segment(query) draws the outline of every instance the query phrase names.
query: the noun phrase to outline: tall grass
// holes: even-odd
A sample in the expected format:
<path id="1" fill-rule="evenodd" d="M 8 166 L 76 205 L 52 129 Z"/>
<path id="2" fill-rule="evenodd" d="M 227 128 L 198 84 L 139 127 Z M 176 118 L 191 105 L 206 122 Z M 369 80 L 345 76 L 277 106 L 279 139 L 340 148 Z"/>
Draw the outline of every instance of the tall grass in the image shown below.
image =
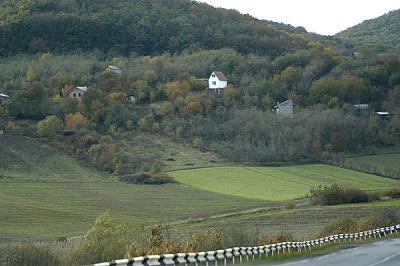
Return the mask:
<path id="1" fill-rule="evenodd" d="M 349 217 L 341 217 L 334 221 L 333 221 L 325 226 L 321 233 L 322 236 L 345 233 L 351 233 L 364 231 L 378 228 L 392 225 L 399 222 L 399 218 L 392 214 L 389 214 L 383 210 L 372 215 L 359 220 L 356 220 Z"/>

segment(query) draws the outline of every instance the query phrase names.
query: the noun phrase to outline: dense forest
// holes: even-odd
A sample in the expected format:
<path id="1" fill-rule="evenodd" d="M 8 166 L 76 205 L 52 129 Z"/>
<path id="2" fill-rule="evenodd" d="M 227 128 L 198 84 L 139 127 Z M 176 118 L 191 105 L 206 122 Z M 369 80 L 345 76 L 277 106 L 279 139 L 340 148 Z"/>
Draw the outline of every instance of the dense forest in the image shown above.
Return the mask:
<path id="1" fill-rule="evenodd" d="M 11 96 L 9 104 L 0 106 L 0 113 L 7 121 L 6 132 L 32 135 L 48 139 L 69 152 L 86 159 L 102 169 L 122 175 L 151 170 L 126 157 L 121 146 L 125 135 L 151 134 L 156 138 L 161 135 L 177 142 L 189 143 L 195 148 L 215 152 L 228 161 L 257 164 L 266 164 L 315 161 L 335 157 L 342 152 L 357 152 L 368 147 L 384 147 L 400 145 L 400 56 L 377 52 L 367 48 L 354 51 L 351 45 L 344 44 L 339 38 L 310 35 L 304 29 L 282 24 L 257 20 L 234 11 L 213 8 L 207 5 L 187 0 L 162 1 L 64 0 L 21 0 L 17 1 L 3 1 L 0 5 L 0 52 L 3 56 L 0 63 L 0 91 Z M 207 79 L 214 70 L 222 71 L 228 79 L 229 85 L 221 96 L 209 92 L 206 84 L 200 79 Z M 293 118 L 280 117 L 270 111 L 274 104 L 291 98 L 295 104 L 295 114 Z M 69 94 L 76 86 L 87 86 L 89 89 L 80 102 L 69 98 Z M 122 74 L 105 71 L 107 65 L 114 65 L 122 68 Z M 368 109 L 360 112 L 353 107 L 357 104 L 368 104 Z M 390 114 L 382 118 L 374 111 L 385 111 Z"/>
<path id="2" fill-rule="evenodd" d="M 117 54 L 126 55 L 133 53 L 144 55 L 154 55 L 166 52 L 175 53 L 191 47 L 210 49 L 230 47 L 242 53 L 254 53 L 273 56 L 307 46 L 308 41 L 303 31 L 294 29 L 290 32 L 283 31 L 248 16 L 243 16 L 237 12 L 213 8 L 207 5 L 186 0 L 174 0 L 170 1 L 154 0 L 112 0 L 108 1 L 100 0 L 14 0 L 1 2 L 0 7 L 0 55 L 8 55 L 18 53 L 85 51 L 97 50 L 113 55 Z M 276 24 L 287 29 L 292 29 L 282 24 Z"/>
<path id="3" fill-rule="evenodd" d="M 338 34 L 338 37 L 342 39 L 347 40 L 359 46 L 366 46 L 373 47 L 379 51 L 390 49 L 394 47 L 398 49 L 400 48 L 400 10 L 396 10 L 388 13 L 378 18 L 365 21 L 358 25 L 352 27 Z"/>

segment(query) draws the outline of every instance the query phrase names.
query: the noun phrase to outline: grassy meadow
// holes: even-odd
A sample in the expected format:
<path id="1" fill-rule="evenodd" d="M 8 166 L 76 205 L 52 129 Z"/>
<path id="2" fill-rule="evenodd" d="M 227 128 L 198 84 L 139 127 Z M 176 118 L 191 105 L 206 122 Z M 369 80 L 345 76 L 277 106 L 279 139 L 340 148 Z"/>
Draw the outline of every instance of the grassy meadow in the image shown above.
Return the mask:
<path id="1" fill-rule="evenodd" d="M 180 169 L 203 167 L 219 165 L 224 162 L 221 158 L 214 154 L 209 152 L 203 152 L 198 149 L 194 148 L 190 145 L 176 142 L 164 136 L 156 136 L 146 133 L 141 133 L 137 134 L 125 133 L 121 139 L 118 142 L 125 156 L 128 156 L 131 162 L 135 162 L 136 164 L 147 165 L 149 169 L 156 162 L 160 164 L 164 170 L 168 171 Z"/>
<path id="2" fill-rule="evenodd" d="M 0 136 L 0 238 L 38 237 L 71 236 L 82 234 L 91 226 L 98 215 L 109 209 L 117 221 L 140 223 L 164 221 L 170 221 L 200 217 L 226 212 L 232 212 L 269 205 L 270 202 L 237 197 L 204 191 L 180 184 L 156 185 L 144 185 L 126 184 L 118 182 L 115 177 L 103 173 L 88 165 L 83 161 L 70 157 L 46 144 L 31 138 L 22 137 Z"/>
<path id="3" fill-rule="evenodd" d="M 395 170 L 400 172 L 400 153 L 394 153 L 390 154 L 385 154 L 373 155 L 354 157 L 346 158 L 346 162 L 349 163 L 354 166 L 359 168 L 368 167 L 377 169 L 379 171 L 384 173 L 387 169 L 390 169 Z"/>
<path id="4" fill-rule="evenodd" d="M 98 215 L 109 209 L 116 221 L 138 224 L 161 222 L 172 222 L 172 231 L 183 234 L 213 226 L 223 226 L 234 225 L 246 227 L 251 224 L 255 229 L 265 231 L 278 231 L 286 229 L 300 234 L 321 227 L 333 217 L 344 214 L 364 216 L 379 208 L 399 208 L 399 201 L 376 202 L 362 207 L 349 205 L 343 208 L 325 207 L 314 207 L 285 210 L 278 207 L 280 201 L 303 197 L 312 186 L 337 182 L 344 186 L 356 187 L 368 190 L 375 190 L 399 184 L 398 181 L 326 165 L 310 165 L 283 167 L 221 167 L 180 170 L 168 173 L 181 183 L 162 185 L 141 185 L 120 183 L 114 176 L 99 171 L 82 160 L 68 156 L 49 145 L 36 139 L 22 137 L 0 136 L 0 238 L 4 240 L 81 235 L 89 229 Z M 142 153 L 148 148 L 147 152 L 158 149 L 158 155 L 165 160 L 165 166 L 168 170 L 198 166 L 208 166 L 211 160 L 220 161 L 212 154 L 198 153 L 193 149 L 181 144 L 169 149 L 168 142 L 161 139 L 148 142 L 145 135 L 124 138 L 123 149 L 132 156 Z M 262 210 L 249 213 L 248 210 Z"/>
<path id="5" fill-rule="evenodd" d="M 240 232 L 249 234 L 260 233 L 265 233 L 269 235 L 278 234 L 282 232 L 289 232 L 300 239 L 310 239 L 318 236 L 318 235 L 325 225 L 341 217 L 349 217 L 355 219 L 362 219 L 368 217 L 377 213 L 390 214 L 400 219 L 400 199 L 394 200 L 382 201 L 359 204 L 349 204 L 333 206 L 299 206 L 294 209 L 275 208 L 277 207 L 260 209 L 256 211 L 248 212 L 232 215 L 220 216 L 204 220 L 200 220 L 177 225 L 171 228 L 174 234 L 184 236 L 196 231 L 202 231 L 212 227 L 221 228 L 234 231 L 240 236 Z"/>
<path id="6" fill-rule="evenodd" d="M 170 176 L 174 177 L 176 181 L 198 189 L 218 193 L 249 198 L 273 201 L 279 201 L 295 199 L 304 197 L 310 188 L 325 185 L 336 183 L 344 187 L 358 188 L 369 191 L 387 188 L 395 185 L 399 185 L 400 181 L 350 170 L 328 165 L 315 164 L 311 165 L 306 165 L 282 167 L 225 167 L 203 168 L 169 172 Z"/>

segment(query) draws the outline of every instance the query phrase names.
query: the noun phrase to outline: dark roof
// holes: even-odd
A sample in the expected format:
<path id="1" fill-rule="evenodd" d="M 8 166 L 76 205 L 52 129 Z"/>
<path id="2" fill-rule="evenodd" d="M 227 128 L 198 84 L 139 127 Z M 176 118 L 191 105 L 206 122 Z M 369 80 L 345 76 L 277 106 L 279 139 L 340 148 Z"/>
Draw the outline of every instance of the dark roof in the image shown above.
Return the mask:
<path id="1" fill-rule="evenodd" d="M 219 71 L 214 71 L 213 73 L 217 76 L 220 81 L 227 81 L 227 79 L 223 73 Z"/>

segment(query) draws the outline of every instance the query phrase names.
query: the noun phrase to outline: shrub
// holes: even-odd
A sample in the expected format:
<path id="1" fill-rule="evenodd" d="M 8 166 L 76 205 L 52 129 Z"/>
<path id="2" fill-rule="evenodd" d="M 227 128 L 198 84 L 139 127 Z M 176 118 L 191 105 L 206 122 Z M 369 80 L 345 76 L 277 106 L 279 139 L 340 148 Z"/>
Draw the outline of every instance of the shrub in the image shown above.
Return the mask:
<path id="1" fill-rule="evenodd" d="M 143 245 L 143 244 L 136 241 L 126 247 L 126 253 L 125 257 L 131 258 L 140 256 L 144 256 L 148 254 L 148 248 Z"/>
<path id="2" fill-rule="evenodd" d="M 348 217 L 341 217 L 325 226 L 322 232 L 322 235 L 328 235 L 344 233 L 351 233 L 356 231 L 357 229 L 357 223 L 352 219 Z"/>
<path id="3" fill-rule="evenodd" d="M 68 114 L 65 119 L 66 128 L 69 129 L 74 130 L 87 124 L 87 119 L 80 113 L 79 112 L 72 114 Z"/>
<path id="4" fill-rule="evenodd" d="M 35 130 L 34 125 L 33 125 L 27 121 L 15 121 L 11 122 L 12 121 L 8 122 L 6 126 L 6 130 L 11 132 L 12 134 L 16 135 L 33 137 Z"/>
<path id="5" fill-rule="evenodd" d="M 295 203 L 294 203 L 290 201 L 291 202 L 286 202 L 284 205 L 284 209 L 287 210 L 295 209 L 296 206 Z"/>
<path id="6" fill-rule="evenodd" d="M 386 196 L 393 198 L 400 198 L 400 185 L 399 187 L 395 187 L 388 189 L 383 192 L 383 195 Z"/>
<path id="7" fill-rule="evenodd" d="M 203 144 L 203 142 L 201 138 L 196 138 L 192 141 L 192 145 L 194 148 L 198 148 L 198 149 L 202 148 Z"/>
<path id="8" fill-rule="evenodd" d="M 389 214 L 385 211 L 381 211 L 376 213 L 372 215 L 361 219 L 357 221 L 352 219 L 348 217 L 342 217 L 326 225 L 322 232 L 322 235 L 326 235 L 346 233 L 351 233 L 363 231 L 392 225 L 398 222 L 394 216 Z"/>
<path id="9" fill-rule="evenodd" d="M 271 238 L 271 243 L 291 242 L 295 241 L 295 240 L 294 236 L 290 233 L 286 232 L 282 232 L 276 235 Z"/>
<path id="10" fill-rule="evenodd" d="M 37 125 L 37 135 L 40 137 L 49 137 L 53 136 L 64 128 L 64 125 L 62 120 L 56 116 L 47 116 L 44 120 L 40 121 Z"/>
<path id="11" fill-rule="evenodd" d="M 370 200 L 370 199 L 369 195 L 365 192 L 361 190 L 357 189 L 343 189 L 343 203 L 354 203 L 369 202 Z"/>
<path id="12" fill-rule="evenodd" d="M 355 203 L 368 202 L 375 198 L 371 197 L 367 193 L 361 190 L 357 189 L 344 189 L 340 187 L 340 186 L 336 184 L 332 184 L 331 186 L 327 186 L 315 188 L 312 188 L 308 197 L 310 198 L 311 204 L 318 205 L 316 204 L 323 205 L 335 205 L 347 203 Z"/>
<path id="13" fill-rule="evenodd" d="M 127 244 L 121 236 L 119 226 L 112 221 L 110 213 L 106 212 L 97 218 L 94 227 L 90 229 L 86 235 L 84 240 L 73 250 L 71 255 L 75 263 L 83 265 L 94 263 L 101 261 L 109 261 L 122 258 L 124 255 Z"/>
<path id="14" fill-rule="evenodd" d="M 159 173 L 149 173 L 144 173 L 126 176 L 120 176 L 119 179 L 122 182 L 132 184 L 164 184 L 174 182 L 174 180 L 169 176 L 165 174 Z"/>
<path id="15" fill-rule="evenodd" d="M 252 228 L 242 227 L 232 225 L 230 226 L 224 226 L 223 229 L 223 243 L 224 247 L 241 246 L 256 245 L 259 239 L 259 233 L 256 229 Z"/>
<path id="16" fill-rule="evenodd" d="M 258 239 L 257 243 L 258 241 L 258 245 L 266 245 L 271 243 L 271 239 L 269 235 L 265 234 L 260 234 L 262 235 L 259 235 Z"/>
<path id="17" fill-rule="evenodd" d="M 48 266 L 59 265 L 60 261 L 56 254 L 52 250 L 49 245 L 41 244 L 22 244 L 20 245 L 14 246 L 9 249 L 7 257 L 8 257 L 8 265 L 13 266 L 13 265 L 34 266 L 39 265 Z"/>
<path id="18" fill-rule="evenodd" d="M 357 222 L 357 231 L 362 231 L 374 229 L 382 227 L 390 226 L 396 222 L 394 218 L 387 214 L 382 212 L 380 212 L 368 217 L 362 219 Z"/>
<path id="19" fill-rule="evenodd" d="M 193 247 L 195 251 L 217 250 L 223 248 L 223 234 L 221 230 L 219 229 L 210 229 L 210 230 L 193 234 L 192 237 L 192 241 Z"/>

